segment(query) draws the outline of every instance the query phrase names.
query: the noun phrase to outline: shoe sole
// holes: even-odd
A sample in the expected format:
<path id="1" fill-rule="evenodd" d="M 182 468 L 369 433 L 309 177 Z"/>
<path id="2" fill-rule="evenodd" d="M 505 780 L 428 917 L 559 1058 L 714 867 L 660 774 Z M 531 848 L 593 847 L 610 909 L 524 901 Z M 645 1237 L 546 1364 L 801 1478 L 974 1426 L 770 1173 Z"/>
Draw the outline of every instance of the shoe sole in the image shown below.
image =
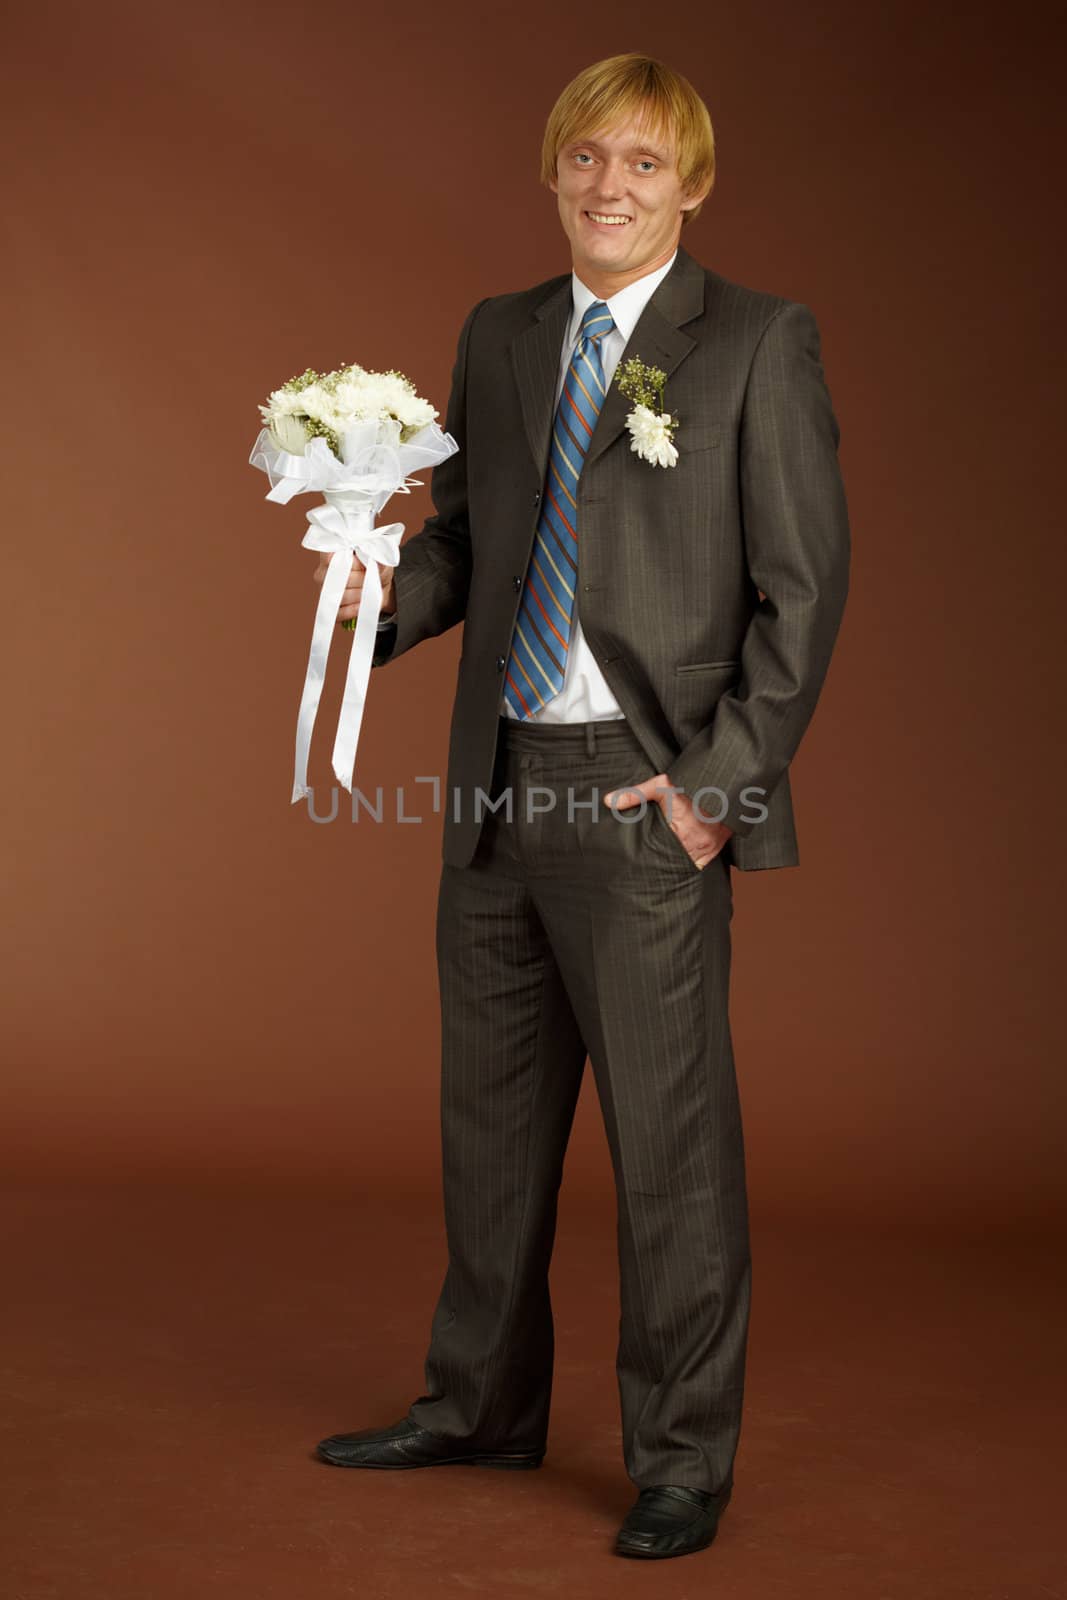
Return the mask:
<path id="1" fill-rule="evenodd" d="M 533 1470 L 541 1467 L 544 1456 L 533 1457 L 480 1454 L 454 1457 L 422 1462 L 401 1460 L 389 1462 L 367 1461 L 342 1461 L 318 1451 L 319 1458 L 330 1465 L 348 1468 L 362 1468 L 376 1470 L 409 1470 L 444 1465 L 482 1466 L 505 1470 Z"/>

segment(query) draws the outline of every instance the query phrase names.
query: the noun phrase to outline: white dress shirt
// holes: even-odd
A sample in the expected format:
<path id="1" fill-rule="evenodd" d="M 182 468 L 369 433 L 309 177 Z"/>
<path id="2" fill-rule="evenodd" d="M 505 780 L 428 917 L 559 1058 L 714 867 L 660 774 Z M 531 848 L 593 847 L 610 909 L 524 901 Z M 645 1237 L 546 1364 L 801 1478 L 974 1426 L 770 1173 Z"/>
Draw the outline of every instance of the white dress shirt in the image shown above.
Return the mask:
<path id="1" fill-rule="evenodd" d="M 576 604 L 562 690 L 526 720 L 552 723 L 618 719 L 624 716 L 602 674 L 581 629 Z M 615 325 L 600 341 L 599 348 L 606 385 L 610 385 L 623 352 L 652 293 L 674 264 L 677 249 L 666 263 L 631 283 L 605 302 Z M 598 298 L 572 270 L 572 314 L 564 334 L 553 412 L 555 416 L 584 313 Z M 504 698 L 502 685 L 499 712 L 517 719 L 517 714 Z M 389 626 L 393 618 L 381 618 L 379 631 Z"/>
<path id="2" fill-rule="evenodd" d="M 623 718 L 623 713 L 606 682 L 581 629 L 576 600 L 562 691 L 524 720 L 534 722 L 578 722 Z M 649 298 L 675 262 L 676 250 L 668 262 L 631 283 L 605 302 L 616 326 L 598 342 L 606 385 L 610 385 L 624 349 Z M 572 272 L 572 315 L 563 340 L 553 417 L 558 406 L 566 373 L 577 342 L 581 322 L 587 308 L 599 298 Z M 500 712 L 517 720 L 517 714 L 505 699 L 501 690 Z M 577 532 L 579 544 L 582 536 L 580 523 Z"/>

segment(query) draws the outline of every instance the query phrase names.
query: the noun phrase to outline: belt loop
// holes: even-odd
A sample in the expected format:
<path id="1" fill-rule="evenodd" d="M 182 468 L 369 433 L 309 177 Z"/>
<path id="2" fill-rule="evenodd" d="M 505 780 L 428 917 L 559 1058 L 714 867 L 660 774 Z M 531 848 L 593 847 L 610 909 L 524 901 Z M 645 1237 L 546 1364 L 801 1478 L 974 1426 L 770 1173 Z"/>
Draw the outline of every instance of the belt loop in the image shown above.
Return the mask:
<path id="1" fill-rule="evenodd" d="M 594 724 L 591 722 L 586 722 L 586 754 L 591 757 L 595 755 L 596 751 L 596 744 L 594 730 Z"/>

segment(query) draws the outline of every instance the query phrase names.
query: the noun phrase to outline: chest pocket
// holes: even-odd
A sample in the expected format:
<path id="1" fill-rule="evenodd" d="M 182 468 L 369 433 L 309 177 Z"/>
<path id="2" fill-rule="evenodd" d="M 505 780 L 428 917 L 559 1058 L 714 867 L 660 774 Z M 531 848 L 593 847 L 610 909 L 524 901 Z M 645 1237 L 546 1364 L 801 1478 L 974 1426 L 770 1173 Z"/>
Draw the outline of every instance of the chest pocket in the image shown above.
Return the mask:
<path id="1" fill-rule="evenodd" d="M 722 426 L 720 422 L 715 420 L 695 420 L 687 423 L 683 415 L 676 430 L 673 441 L 679 452 L 679 467 L 685 454 L 719 447 L 721 442 Z"/>

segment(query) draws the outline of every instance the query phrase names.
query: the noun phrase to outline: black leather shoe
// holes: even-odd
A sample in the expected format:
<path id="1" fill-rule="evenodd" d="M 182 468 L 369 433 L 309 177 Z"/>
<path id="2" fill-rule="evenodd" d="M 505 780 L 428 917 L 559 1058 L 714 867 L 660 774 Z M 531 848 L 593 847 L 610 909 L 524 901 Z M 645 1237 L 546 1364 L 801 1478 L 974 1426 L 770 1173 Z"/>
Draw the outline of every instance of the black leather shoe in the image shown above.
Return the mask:
<path id="1" fill-rule="evenodd" d="M 614 1548 L 615 1554 L 643 1558 L 664 1558 L 696 1552 L 710 1545 L 717 1532 L 719 1518 L 730 1498 L 732 1485 L 718 1495 L 682 1486 L 660 1485 L 641 1490 L 637 1500 L 621 1526 Z"/>
<path id="2" fill-rule="evenodd" d="M 407 1417 L 387 1427 L 333 1435 L 321 1441 L 317 1447 L 318 1457 L 336 1466 L 399 1469 L 449 1464 L 477 1465 L 516 1470 L 539 1468 L 545 1451 L 514 1452 L 471 1449 L 432 1434 Z"/>

